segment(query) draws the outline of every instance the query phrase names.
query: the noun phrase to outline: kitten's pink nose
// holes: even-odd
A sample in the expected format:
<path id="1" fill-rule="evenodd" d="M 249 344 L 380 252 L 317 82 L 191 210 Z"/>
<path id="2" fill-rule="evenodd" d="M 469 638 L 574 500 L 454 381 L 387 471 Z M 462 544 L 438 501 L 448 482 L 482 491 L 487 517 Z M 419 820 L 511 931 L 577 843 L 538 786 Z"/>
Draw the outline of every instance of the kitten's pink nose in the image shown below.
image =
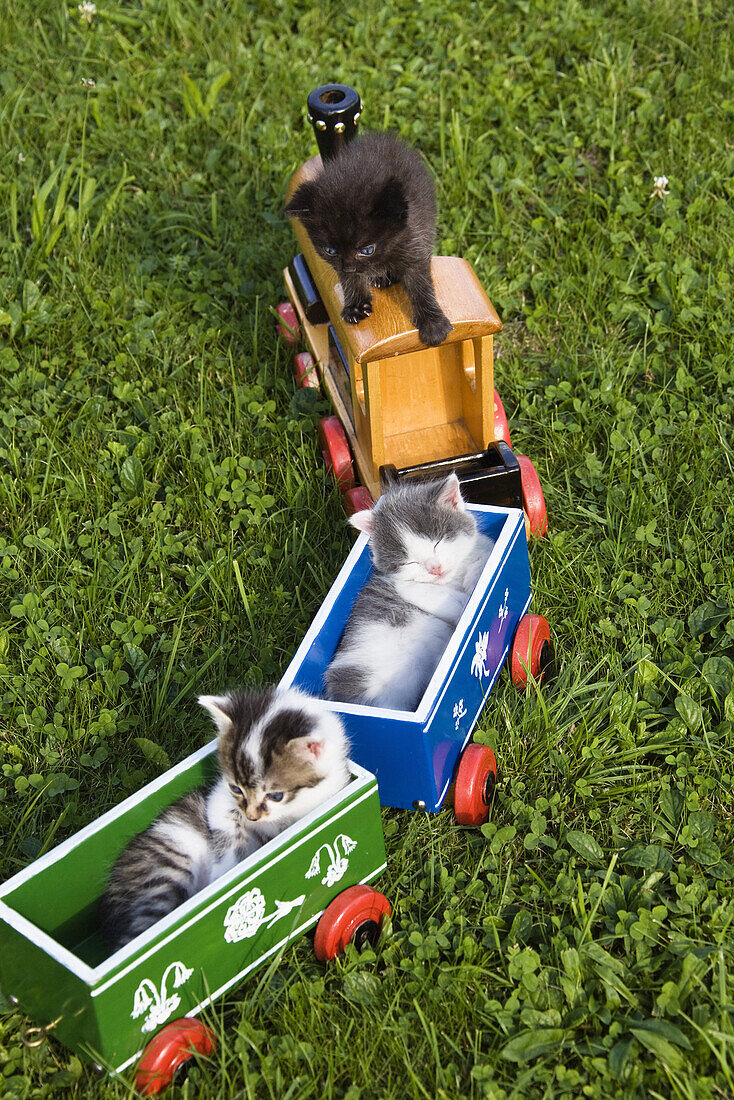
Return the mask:
<path id="1" fill-rule="evenodd" d="M 440 563 L 436 562 L 428 563 L 427 568 L 428 573 L 433 576 L 439 577 L 443 576 L 443 568 Z"/>

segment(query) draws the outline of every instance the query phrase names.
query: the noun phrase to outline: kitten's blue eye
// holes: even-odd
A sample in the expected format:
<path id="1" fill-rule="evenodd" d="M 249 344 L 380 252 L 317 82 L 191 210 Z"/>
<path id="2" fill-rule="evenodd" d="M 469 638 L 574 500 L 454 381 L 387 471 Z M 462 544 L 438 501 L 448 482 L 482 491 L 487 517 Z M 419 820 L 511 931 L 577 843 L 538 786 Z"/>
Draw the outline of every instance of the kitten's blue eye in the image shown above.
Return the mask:
<path id="1" fill-rule="evenodd" d="M 237 795 L 242 795 L 242 789 L 238 786 L 234 784 L 230 783 L 229 788 L 232 794 Z"/>
<path id="2" fill-rule="evenodd" d="M 279 791 L 274 792 L 270 792 L 267 797 L 274 802 L 278 802 L 282 801 L 285 792 Z"/>
<path id="3" fill-rule="evenodd" d="M 321 248 L 325 254 L 329 256 L 333 256 L 336 255 L 336 249 L 330 246 L 325 245 Z"/>
<path id="4" fill-rule="evenodd" d="M 375 251 L 375 244 L 371 244 L 362 248 L 358 249 L 357 255 L 361 257 L 368 257 L 373 255 Z"/>

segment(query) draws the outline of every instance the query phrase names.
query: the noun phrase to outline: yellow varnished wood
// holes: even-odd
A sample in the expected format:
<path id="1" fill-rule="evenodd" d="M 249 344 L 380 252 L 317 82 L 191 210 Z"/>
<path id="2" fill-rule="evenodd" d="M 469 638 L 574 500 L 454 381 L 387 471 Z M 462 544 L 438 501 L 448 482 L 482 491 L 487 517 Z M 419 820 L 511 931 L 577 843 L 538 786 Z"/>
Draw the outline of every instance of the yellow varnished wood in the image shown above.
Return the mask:
<path id="1" fill-rule="evenodd" d="M 458 421 L 425 428 L 418 428 L 386 439 L 385 452 L 385 461 L 394 464 L 398 469 L 431 461 L 454 457 L 476 452 L 477 448 L 463 421 Z"/>
<path id="2" fill-rule="evenodd" d="M 379 463 L 375 464 L 374 453 L 382 453 L 381 434 L 378 429 L 377 451 L 373 447 L 371 436 L 371 421 L 374 407 L 378 410 L 375 419 L 379 430 L 380 418 L 379 374 L 374 383 L 375 398 L 371 402 L 367 382 L 367 366 L 362 369 L 364 405 L 347 392 L 341 372 L 331 360 L 329 349 L 328 324 L 314 325 L 307 320 L 287 267 L 283 273 L 287 293 L 297 312 L 303 335 L 318 366 L 318 373 L 346 433 L 362 483 L 367 487 L 375 500 L 379 499 Z M 352 385 L 356 388 L 356 371 L 352 369 Z"/>
<path id="3" fill-rule="evenodd" d="M 383 390 L 383 423 L 386 436 L 401 434 L 419 427 L 427 428 L 453 421 L 463 416 L 461 381 L 462 370 L 458 361 L 457 346 L 427 349 L 422 352 L 381 360 L 381 374 Z"/>
<path id="4" fill-rule="evenodd" d="M 475 442 L 477 451 L 484 449 L 494 438 L 493 363 L 493 337 L 490 335 L 465 342 L 461 345 L 462 355 L 462 368 L 460 375 L 463 414 L 469 434 Z"/>

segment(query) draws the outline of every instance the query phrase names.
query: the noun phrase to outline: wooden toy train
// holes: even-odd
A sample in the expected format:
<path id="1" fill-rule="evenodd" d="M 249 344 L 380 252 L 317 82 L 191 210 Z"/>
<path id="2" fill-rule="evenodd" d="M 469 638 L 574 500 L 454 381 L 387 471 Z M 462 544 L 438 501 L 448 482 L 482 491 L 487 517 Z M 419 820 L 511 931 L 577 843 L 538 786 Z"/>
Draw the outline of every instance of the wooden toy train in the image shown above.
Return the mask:
<path id="1" fill-rule="evenodd" d="M 320 959 L 332 958 L 350 942 L 373 941 L 390 903 L 368 883 L 386 866 L 379 804 L 436 811 L 452 789 L 457 820 L 468 825 L 485 821 L 498 766 L 491 748 L 468 743 L 483 704 L 509 654 L 513 681 L 520 687 L 541 679 L 551 656 L 548 623 L 527 611 L 531 600 L 527 529 L 541 535 L 546 529 L 545 504 L 532 462 L 511 452 L 506 417 L 493 387 L 493 337 L 502 325 L 467 261 L 436 256 L 432 271 L 440 303 L 455 328 L 442 346 L 428 349 L 419 343 L 400 286 L 376 292 L 373 316 L 355 327 L 341 321 L 342 293 L 331 268 L 316 256 L 304 231 L 294 224 L 302 252 L 284 273 L 291 302 L 279 308 L 284 335 L 296 341 L 302 331 L 310 349 L 294 359 L 299 382 L 311 386 L 317 369 L 339 414 L 321 424 L 322 448 L 351 510 L 371 504 L 390 480 L 457 471 L 480 528 L 495 539 L 494 549 L 423 697 L 414 713 L 329 703 L 342 716 L 352 740 L 351 781 L 346 788 L 121 949 L 110 954 L 100 936 L 96 910 L 111 865 L 132 835 L 146 828 L 165 807 L 212 776 L 217 763 L 214 740 L 0 886 L 0 980 L 4 994 L 43 1025 L 32 1030 L 31 1044 L 51 1034 L 101 1067 L 118 1074 L 139 1060 L 135 1086 L 146 1095 L 160 1092 L 187 1058 L 211 1051 L 215 1036 L 196 1014 L 291 940 L 315 925 L 315 950 Z M 366 536 L 360 536 L 281 682 L 321 695 L 324 670 L 334 652 L 353 603 L 371 568 Z M 360 97 L 345 85 L 326 85 L 312 93 L 308 101 L 322 156 L 332 156 L 356 128 Z M 319 170 L 318 156 L 296 171 L 290 189 Z"/>

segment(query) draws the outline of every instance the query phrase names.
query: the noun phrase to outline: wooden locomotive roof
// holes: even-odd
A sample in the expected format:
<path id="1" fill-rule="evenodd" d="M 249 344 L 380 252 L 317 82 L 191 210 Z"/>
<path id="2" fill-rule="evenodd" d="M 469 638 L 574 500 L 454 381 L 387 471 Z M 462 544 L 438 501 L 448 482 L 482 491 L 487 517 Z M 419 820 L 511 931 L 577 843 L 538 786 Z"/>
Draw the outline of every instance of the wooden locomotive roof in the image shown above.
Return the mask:
<path id="1" fill-rule="evenodd" d="M 341 319 L 344 297 L 335 270 L 315 252 L 304 226 L 298 219 L 292 219 L 292 227 L 341 343 L 352 353 L 356 361 L 363 363 L 423 350 L 426 346 L 420 341 L 411 316 L 409 301 L 402 286 L 397 285 L 384 290 L 373 289 L 373 313 L 357 325 L 348 324 Z M 459 257 L 433 256 L 432 261 L 432 274 L 438 302 L 454 328 L 443 343 L 452 343 L 493 334 L 501 330 L 501 322 L 469 262 Z M 300 183 L 316 175 L 322 163 L 319 156 L 308 161 L 294 174 L 288 189 L 288 198 Z"/>

